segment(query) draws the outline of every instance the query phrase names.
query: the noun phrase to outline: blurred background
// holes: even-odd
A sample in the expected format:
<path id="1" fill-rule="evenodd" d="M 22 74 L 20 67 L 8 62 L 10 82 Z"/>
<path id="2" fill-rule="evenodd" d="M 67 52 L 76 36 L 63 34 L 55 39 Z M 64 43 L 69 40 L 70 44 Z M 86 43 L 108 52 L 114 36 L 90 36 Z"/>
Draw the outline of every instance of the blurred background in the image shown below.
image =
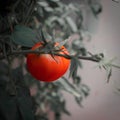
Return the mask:
<path id="1" fill-rule="evenodd" d="M 107 83 L 105 71 L 97 68 L 95 63 L 83 61 L 83 66 L 84 64 L 83 70 L 79 71 L 82 77 L 83 82 L 87 84 L 90 88 L 91 89 L 90 94 L 83 102 L 83 108 L 80 108 L 74 101 L 73 96 L 69 96 L 71 95 L 67 93 L 64 93 L 68 102 L 67 103 L 67 107 L 69 111 L 70 109 L 71 115 L 72 116 L 68 116 L 64 114 L 62 117 L 63 120 L 68 120 L 66 119 L 73 120 L 120 120 L 120 93 L 116 90 L 120 88 L 120 70 L 115 68 L 114 70 L 113 68 L 113 73 L 109 83 Z M 118 56 L 115 62 L 120 65 L 120 52 L 119 54 L 120 48 L 119 49 L 120 43 L 120 15 L 119 10 L 120 12 L 120 2 L 114 2 L 111 0 L 101 0 L 102 5 L 103 9 L 102 13 L 99 15 L 99 19 L 96 21 L 92 21 L 92 25 L 94 23 L 95 28 L 91 28 L 91 26 L 88 26 L 92 34 L 92 39 L 90 42 L 86 41 L 87 50 L 93 53 L 105 52 L 106 56 L 110 58 Z M 92 20 L 94 19 L 88 18 Z"/>

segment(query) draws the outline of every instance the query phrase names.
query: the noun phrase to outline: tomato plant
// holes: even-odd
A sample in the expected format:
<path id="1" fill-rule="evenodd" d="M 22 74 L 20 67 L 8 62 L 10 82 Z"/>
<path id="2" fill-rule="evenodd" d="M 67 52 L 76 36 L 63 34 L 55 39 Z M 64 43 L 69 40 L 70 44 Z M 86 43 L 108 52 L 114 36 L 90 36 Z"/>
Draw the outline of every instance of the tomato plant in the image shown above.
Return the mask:
<path id="1" fill-rule="evenodd" d="M 86 48 L 83 41 L 85 40 L 88 32 L 88 25 L 89 21 L 86 21 L 89 16 L 86 16 L 89 14 L 98 18 L 98 14 L 101 12 L 102 8 L 98 1 L 99 0 L 87 0 L 83 1 L 61 0 L 10 0 L 8 1 L 2 0 L 0 6 L 0 63 L 4 59 L 5 63 L 7 66 L 6 68 L 2 62 L 0 65 L 0 83 L 1 99 L 0 111 L 2 112 L 0 118 L 2 117 L 6 118 L 7 114 L 8 119 L 12 119 L 12 115 L 15 119 L 34 120 L 33 115 L 36 120 L 49 120 L 49 115 L 48 109 L 53 112 L 54 120 L 60 120 L 62 113 L 64 113 L 70 116 L 70 112 L 66 109 L 66 100 L 60 90 L 64 90 L 72 95 L 75 99 L 76 103 L 81 107 L 82 102 L 89 94 L 89 87 L 82 83 L 80 73 L 78 75 L 77 71 L 83 67 L 81 65 L 82 61 L 78 59 L 92 60 L 91 61 L 99 62 L 101 59 L 101 55 L 95 55 L 87 52 Z M 66 42 L 66 44 L 71 53 L 75 53 L 75 56 L 71 54 L 71 60 L 64 57 L 67 53 L 70 56 L 66 48 L 58 43 L 52 44 L 50 42 L 46 45 L 41 43 L 42 42 L 37 43 L 40 39 L 45 42 L 43 36 L 40 32 L 42 28 L 48 34 L 45 34 L 45 39 L 48 39 L 52 41 L 61 41 L 65 42 L 66 38 L 71 38 L 70 42 Z M 29 87 L 32 92 L 34 85 L 36 89 L 36 93 L 34 95 L 32 94 L 34 107 L 32 107 L 32 101 L 28 97 L 27 90 L 24 88 Z M 24 59 L 26 56 L 27 53 L 27 67 L 31 75 L 23 71 L 25 66 Z M 70 63 L 69 75 L 71 80 L 70 82 L 67 77 L 62 77 L 69 67 Z M 6 104 L 6 100 L 9 106 L 11 106 L 9 110 Z M 54 82 L 49 82 L 59 79 L 61 80 Z M 103 59 L 100 65 L 103 66 Z M 109 65 L 104 66 L 105 70 Z M 111 69 L 109 69 L 108 73 L 111 73 Z M 34 111 L 34 115 L 30 112 Z M 46 82 L 41 82 L 37 81 L 38 80 Z M 53 34 L 53 37 L 48 37 L 50 36 Z M 34 80 L 33 77 L 37 79 L 37 80 Z M 18 65 L 16 65 L 16 60 L 17 62 Z M 32 50 L 30 49 L 32 46 Z M 94 21 L 91 22 L 94 23 Z M 110 74 L 107 75 L 110 76 Z"/>
<path id="2" fill-rule="evenodd" d="M 31 74 L 34 77 L 38 80 L 46 82 L 49 82 L 57 80 L 59 78 L 64 75 L 64 74 L 67 70 L 68 69 L 70 64 L 70 60 L 64 57 L 52 54 L 45 53 L 39 54 L 31 53 L 27 55 L 27 66 L 28 70 Z M 68 54 L 69 54 L 66 48 L 63 46 L 61 46 L 60 48 L 59 43 L 55 43 L 54 46 L 54 47 L 58 49 L 59 48 L 58 52 L 56 52 L 63 55 Z M 45 46 L 40 42 L 38 43 L 36 43 L 32 48 L 32 50 L 37 50 L 35 49 L 43 48 L 44 50 Z"/>

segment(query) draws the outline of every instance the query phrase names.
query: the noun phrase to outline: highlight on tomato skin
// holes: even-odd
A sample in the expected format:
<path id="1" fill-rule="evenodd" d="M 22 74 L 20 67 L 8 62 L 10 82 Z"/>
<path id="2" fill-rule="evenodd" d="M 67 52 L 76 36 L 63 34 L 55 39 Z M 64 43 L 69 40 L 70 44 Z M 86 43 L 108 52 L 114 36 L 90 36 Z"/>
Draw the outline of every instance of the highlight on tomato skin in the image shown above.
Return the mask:
<path id="1" fill-rule="evenodd" d="M 46 82 L 50 82 L 54 81 L 63 76 L 68 69 L 70 64 L 70 59 L 65 58 L 65 57 L 54 55 L 54 57 L 50 54 L 40 54 L 40 55 L 33 53 L 29 53 L 27 56 L 27 68 L 29 72 L 30 72 L 32 76 L 38 80 Z M 40 47 L 43 47 L 43 45 L 40 41 L 39 43 L 36 43 L 32 48 L 32 50 L 34 50 Z M 62 50 L 63 51 L 57 52 L 64 55 L 65 54 L 69 54 L 69 53 L 65 47 L 63 46 L 61 46 Z M 57 45 L 59 45 L 59 43 L 55 43 L 55 47 Z"/>

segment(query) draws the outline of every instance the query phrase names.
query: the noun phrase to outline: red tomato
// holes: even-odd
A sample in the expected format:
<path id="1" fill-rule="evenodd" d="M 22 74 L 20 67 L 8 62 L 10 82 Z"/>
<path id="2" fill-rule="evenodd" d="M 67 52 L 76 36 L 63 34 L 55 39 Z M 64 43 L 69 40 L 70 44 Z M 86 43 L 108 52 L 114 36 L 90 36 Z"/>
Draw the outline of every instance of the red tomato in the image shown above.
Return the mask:
<path id="1" fill-rule="evenodd" d="M 57 80 L 59 78 L 64 75 L 64 74 L 67 70 L 68 69 L 70 64 L 70 60 L 65 58 L 61 56 L 54 55 L 54 57 L 49 54 L 40 54 L 40 55 L 33 53 L 31 53 L 27 55 L 27 66 L 28 70 L 31 74 L 34 77 L 38 80 L 46 82 L 49 82 Z M 63 50 L 57 53 L 61 54 L 69 54 L 67 50 L 63 45 L 60 49 L 61 49 Z M 32 50 L 34 50 L 40 47 L 44 47 L 40 41 L 39 43 L 35 44 L 32 48 Z M 55 46 L 59 45 L 59 43 L 55 43 Z"/>

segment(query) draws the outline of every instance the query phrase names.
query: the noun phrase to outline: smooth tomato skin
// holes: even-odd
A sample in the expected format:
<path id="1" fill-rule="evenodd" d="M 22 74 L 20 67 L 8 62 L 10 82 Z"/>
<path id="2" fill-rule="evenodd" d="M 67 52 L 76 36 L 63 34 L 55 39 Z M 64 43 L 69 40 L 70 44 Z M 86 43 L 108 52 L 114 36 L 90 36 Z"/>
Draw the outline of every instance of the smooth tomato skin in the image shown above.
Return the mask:
<path id="1" fill-rule="evenodd" d="M 38 80 L 46 82 L 51 82 L 56 80 L 65 74 L 65 73 L 69 67 L 70 63 L 70 60 L 60 56 L 54 55 L 54 59 L 50 54 L 40 54 L 40 55 L 31 53 L 27 55 L 27 68 L 29 72 L 30 72 L 32 76 L 36 78 Z M 63 45 L 62 48 L 61 46 L 62 50 L 62 51 L 58 53 L 63 54 L 69 54 L 67 50 Z M 32 47 L 32 50 L 34 50 L 38 48 L 38 47 L 42 47 L 42 45 L 40 42 L 36 44 Z M 56 45 L 60 44 L 58 43 L 54 44 Z"/>

